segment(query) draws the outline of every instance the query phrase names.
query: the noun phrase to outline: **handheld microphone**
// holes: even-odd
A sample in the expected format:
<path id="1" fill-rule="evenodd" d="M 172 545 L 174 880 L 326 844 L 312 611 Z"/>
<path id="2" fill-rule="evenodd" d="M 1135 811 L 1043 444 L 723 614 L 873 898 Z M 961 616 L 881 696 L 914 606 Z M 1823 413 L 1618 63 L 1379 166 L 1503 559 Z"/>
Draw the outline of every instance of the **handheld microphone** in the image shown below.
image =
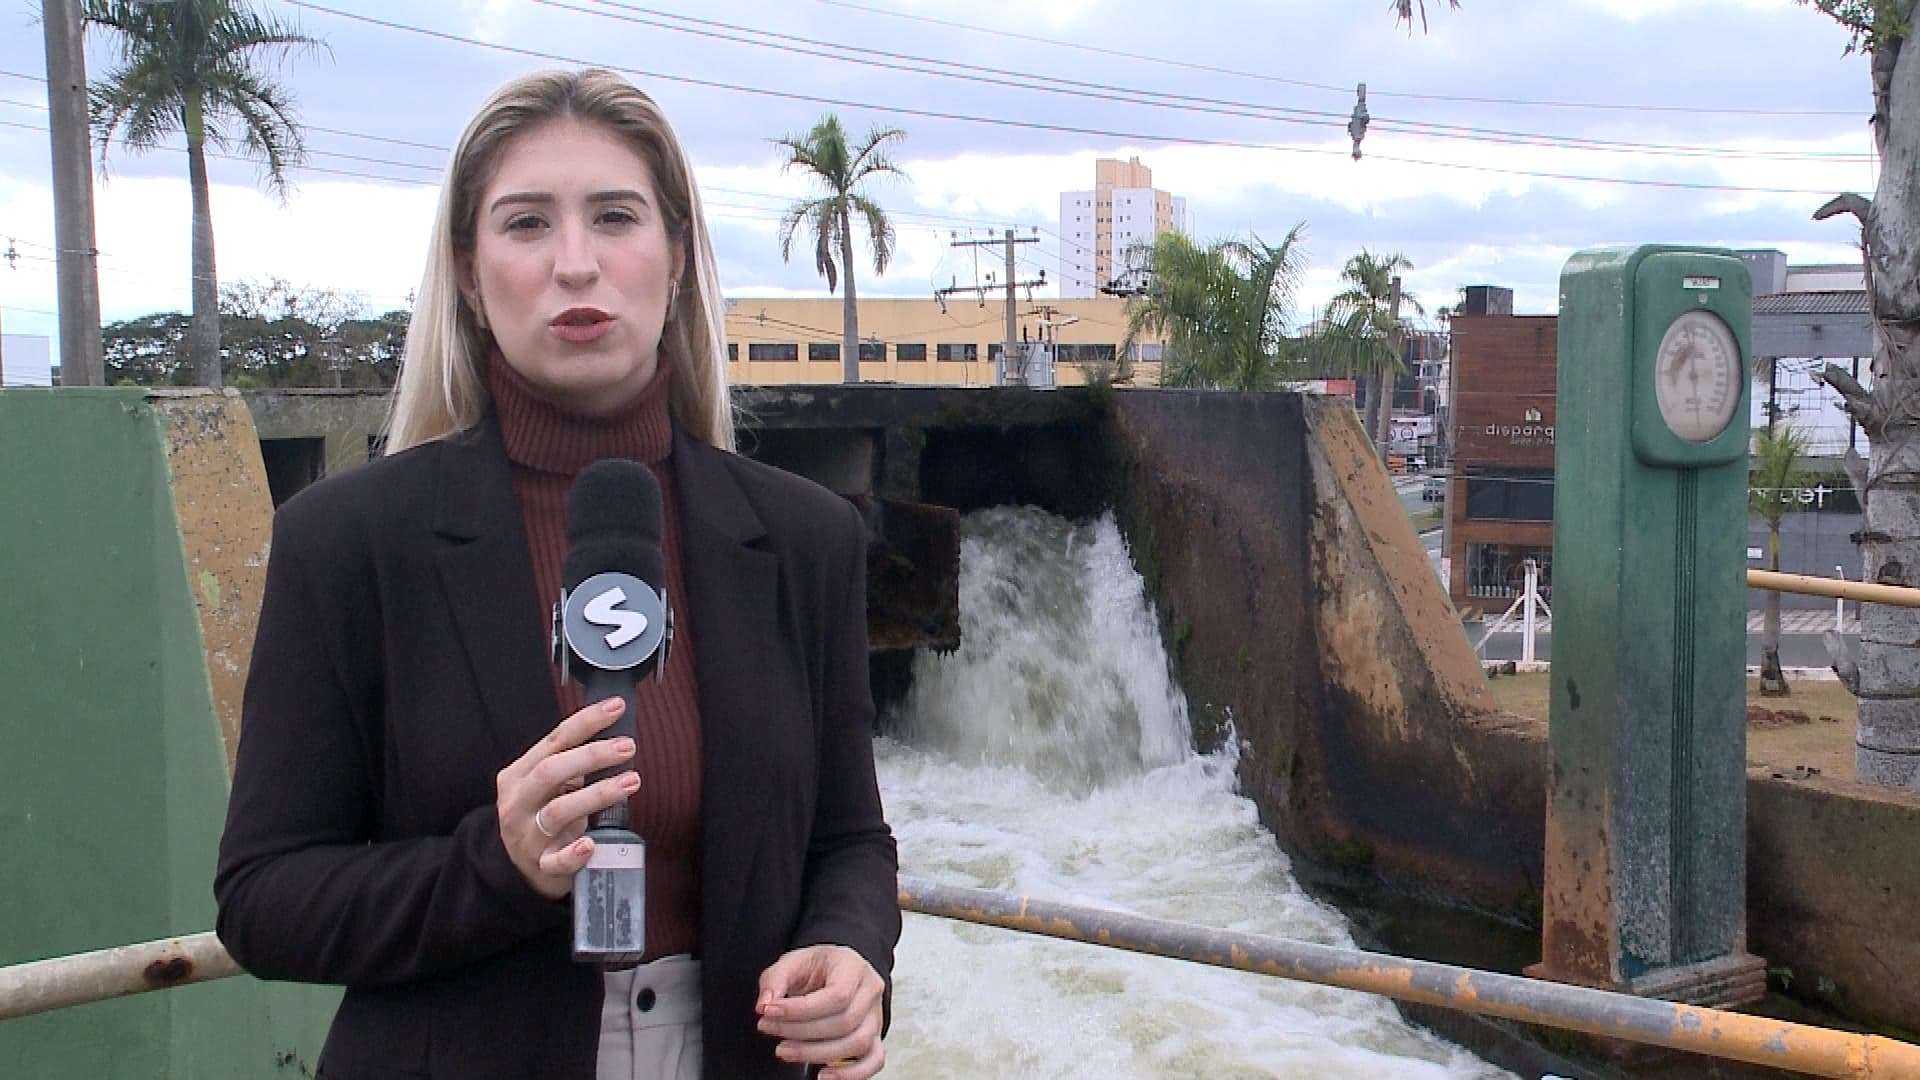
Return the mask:
<path id="1" fill-rule="evenodd" d="M 645 466 L 625 460 L 602 460 L 589 465 L 577 475 L 569 491 L 566 515 L 567 554 L 563 566 L 561 594 L 553 614 L 553 645 L 562 676 L 580 682 L 587 706 L 618 696 L 626 708 L 600 739 L 635 735 L 636 683 L 650 672 L 663 679 L 672 630 L 672 613 L 667 601 L 661 540 L 663 521 L 659 483 Z M 638 963 L 644 953 L 645 841 L 628 827 L 625 801 L 590 815 L 588 835 L 596 844 L 589 864 L 576 875 L 572 895 L 574 960 L 616 967 Z M 589 785 L 627 769 L 623 764 L 586 777 Z"/>

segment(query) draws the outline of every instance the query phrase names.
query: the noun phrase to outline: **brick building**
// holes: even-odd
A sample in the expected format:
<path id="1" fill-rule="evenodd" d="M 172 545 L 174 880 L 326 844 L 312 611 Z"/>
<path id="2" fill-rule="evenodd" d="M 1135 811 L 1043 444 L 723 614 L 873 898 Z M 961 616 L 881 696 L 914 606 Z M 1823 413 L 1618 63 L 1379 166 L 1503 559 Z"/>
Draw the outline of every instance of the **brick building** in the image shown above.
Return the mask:
<path id="1" fill-rule="evenodd" d="M 1447 481 L 1445 546 L 1451 600 L 1461 612 L 1504 611 L 1520 593 L 1527 558 L 1539 562 L 1543 592 L 1551 586 L 1557 316 L 1512 316 L 1510 289 L 1470 289 L 1466 312 L 1452 318 L 1452 420 L 1454 432 L 1453 458 Z"/>

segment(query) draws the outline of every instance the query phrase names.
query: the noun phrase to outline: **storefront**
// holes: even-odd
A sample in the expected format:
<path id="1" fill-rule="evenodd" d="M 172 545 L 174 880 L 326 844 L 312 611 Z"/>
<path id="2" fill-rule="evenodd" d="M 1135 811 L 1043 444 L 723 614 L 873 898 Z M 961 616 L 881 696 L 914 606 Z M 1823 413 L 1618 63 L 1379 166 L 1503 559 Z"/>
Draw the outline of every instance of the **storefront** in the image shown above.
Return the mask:
<path id="1" fill-rule="evenodd" d="M 1551 600 L 1557 321 L 1556 317 L 1467 314 L 1452 319 L 1454 379 L 1454 457 L 1447 480 L 1445 547 L 1450 597 L 1462 614 L 1503 612 L 1522 594 L 1528 560 L 1536 563 L 1541 597 Z"/>

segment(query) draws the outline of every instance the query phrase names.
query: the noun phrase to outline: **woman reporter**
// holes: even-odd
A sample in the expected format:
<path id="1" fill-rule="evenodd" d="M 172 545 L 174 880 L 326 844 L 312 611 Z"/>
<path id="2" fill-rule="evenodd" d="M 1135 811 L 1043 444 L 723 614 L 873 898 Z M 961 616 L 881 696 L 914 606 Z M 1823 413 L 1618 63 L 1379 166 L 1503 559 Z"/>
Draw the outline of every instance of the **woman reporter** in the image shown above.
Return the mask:
<path id="1" fill-rule="evenodd" d="M 279 510 L 216 881 L 219 937 L 252 974 L 346 986 L 319 1065 L 322 1077 L 797 1077 L 819 1064 L 829 1080 L 863 1080 L 881 1069 L 893 947 L 899 935 L 895 850 L 874 779 L 865 626 L 864 525 L 845 499 L 733 454 L 721 295 L 692 168 L 658 106 L 615 74 L 592 70 L 528 75 L 496 91 L 458 142 L 444 187 L 381 460 L 310 487 Z M 550 660 L 547 637 L 565 553 L 564 505 L 574 474 L 605 457 L 640 461 L 661 481 L 666 590 L 676 609 L 675 647 L 636 698 L 633 739 L 596 739 L 619 711 L 587 706 Z M 585 818 L 622 800 L 647 845 L 645 961 L 608 974 L 570 959 L 568 892 L 592 851 Z"/>

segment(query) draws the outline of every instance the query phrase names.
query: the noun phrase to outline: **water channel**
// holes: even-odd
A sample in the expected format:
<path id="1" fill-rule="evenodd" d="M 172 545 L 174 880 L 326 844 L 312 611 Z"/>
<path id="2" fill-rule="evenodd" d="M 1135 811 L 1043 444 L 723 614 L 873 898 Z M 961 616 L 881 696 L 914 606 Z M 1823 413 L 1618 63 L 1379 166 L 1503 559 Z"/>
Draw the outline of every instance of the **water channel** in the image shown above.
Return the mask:
<path id="1" fill-rule="evenodd" d="M 1353 944 L 1341 913 L 1304 893 L 1251 802 L 1236 793 L 1233 740 L 1211 757 L 1191 751 L 1186 704 L 1173 680 L 1149 600 L 1112 519 L 1076 524 L 1031 509 L 997 509 L 970 514 L 963 523 L 960 587 L 963 646 L 950 656 L 925 653 L 915 658 L 913 689 L 890 718 L 894 734 L 877 742 L 880 779 L 900 845 L 902 872 L 945 882 L 1035 895 L 1126 912 L 1337 945 Z M 899 950 L 888 1075 L 912 1080 L 998 1078 L 1484 1078 L 1510 1075 L 1402 1020 L 1389 1001 L 1371 996 L 909 915 Z"/>

